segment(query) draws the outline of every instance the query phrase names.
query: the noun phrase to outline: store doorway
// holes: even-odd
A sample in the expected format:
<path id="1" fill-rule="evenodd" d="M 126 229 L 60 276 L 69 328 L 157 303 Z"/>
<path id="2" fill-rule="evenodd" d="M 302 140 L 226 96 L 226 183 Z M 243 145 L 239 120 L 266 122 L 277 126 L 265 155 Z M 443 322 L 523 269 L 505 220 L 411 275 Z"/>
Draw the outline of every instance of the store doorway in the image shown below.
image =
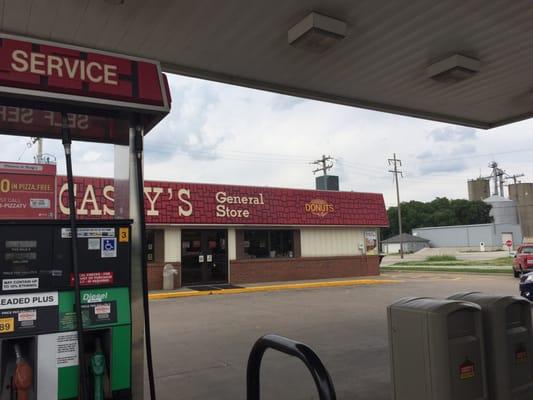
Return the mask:
<path id="1" fill-rule="evenodd" d="M 182 240 L 181 244 L 182 248 L 182 282 L 183 286 L 228 283 L 228 266 L 227 243 L 227 230 L 182 230 Z"/>

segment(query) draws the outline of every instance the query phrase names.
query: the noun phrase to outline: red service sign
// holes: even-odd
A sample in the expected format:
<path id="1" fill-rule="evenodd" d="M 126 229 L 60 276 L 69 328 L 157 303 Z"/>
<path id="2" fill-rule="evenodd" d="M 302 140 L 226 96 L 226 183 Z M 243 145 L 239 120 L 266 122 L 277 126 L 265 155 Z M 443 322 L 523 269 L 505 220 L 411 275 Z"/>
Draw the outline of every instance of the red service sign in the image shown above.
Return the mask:
<path id="1" fill-rule="evenodd" d="M 20 38 L 0 33 L 0 87 L 3 92 L 48 97 L 58 97 L 54 94 L 77 96 L 73 100 L 107 104 L 118 106 L 128 106 L 133 108 L 160 111 L 168 111 L 169 103 L 159 63 L 153 61 L 71 46 L 62 45 L 33 39 Z"/>
<path id="2" fill-rule="evenodd" d="M 56 205 L 55 202 L 56 194 L 55 189 L 55 165 L 28 164 L 0 162 L 0 219 L 47 219 L 54 218 Z"/>
<path id="3" fill-rule="evenodd" d="M 188 183 L 145 181 L 145 202 L 147 223 L 158 224 L 170 224 L 243 225 L 326 225 L 367 226 L 378 227 L 389 226 L 382 194 L 258 187 Z M 81 218 L 112 218 L 114 214 L 114 204 L 115 190 L 111 179 L 77 177 L 75 181 L 77 197 L 77 215 Z M 65 177 L 58 177 L 58 218 L 67 218 L 69 214 L 66 181 Z"/>

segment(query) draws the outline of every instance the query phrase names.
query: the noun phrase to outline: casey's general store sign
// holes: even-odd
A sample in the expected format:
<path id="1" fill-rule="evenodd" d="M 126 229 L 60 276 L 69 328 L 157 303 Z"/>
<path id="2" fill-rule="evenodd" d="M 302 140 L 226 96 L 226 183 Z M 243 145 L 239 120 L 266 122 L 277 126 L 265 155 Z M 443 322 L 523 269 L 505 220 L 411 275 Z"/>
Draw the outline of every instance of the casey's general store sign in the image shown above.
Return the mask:
<path id="1" fill-rule="evenodd" d="M 145 201 L 147 222 L 153 224 L 260 225 L 332 225 L 387 226 L 388 222 L 382 195 L 371 193 L 339 192 L 241 186 L 147 181 L 145 185 Z M 112 180 L 101 178 L 79 178 L 74 179 L 77 197 L 77 215 L 82 218 L 109 218 L 114 216 L 114 189 Z M 58 206 L 57 213 L 59 218 L 66 218 L 69 214 L 66 181 L 64 177 L 58 177 Z"/>

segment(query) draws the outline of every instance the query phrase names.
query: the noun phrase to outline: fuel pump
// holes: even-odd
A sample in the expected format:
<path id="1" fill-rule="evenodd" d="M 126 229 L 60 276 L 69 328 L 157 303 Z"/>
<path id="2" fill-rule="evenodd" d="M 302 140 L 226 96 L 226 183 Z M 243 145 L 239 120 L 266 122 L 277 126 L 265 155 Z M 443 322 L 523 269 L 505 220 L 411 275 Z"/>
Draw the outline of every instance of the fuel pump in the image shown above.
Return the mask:
<path id="1" fill-rule="evenodd" d="M 69 207 L 69 221 L 49 220 L 50 213 L 33 213 L 31 218 L 18 215 L 8 215 L 8 207 L 0 211 L 0 400 L 105 399 L 144 399 L 144 378 L 147 367 L 150 396 L 156 400 L 151 355 L 145 243 L 143 171 L 143 137 L 170 111 L 170 97 L 167 83 L 158 62 L 0 33 L 7 65 L 0 77 L 0 106 L 26 116 L 24 123 L 11 120 L 0 120 L 0 132 L 15 135 L 61 139 L 65 150 Z M 72 172 L 72 141 L 87 141 L 116 145 L 115 219 L 84 220 L 78 218 Z M 43 77 L 33 70 L 23 71 L 12 69 L 17 64 L 9 61 L 17 51 L 32 52 L 68 57 L 72 62 L 90 63 L 108 71 L 115 79 L 94 83 L 85 75 Z M 47 200 L 30 197 L 25 208 L 47 206 Z M 145 343 L 145 349 L 131 344 L 135 343 Z M 129 159 L 122 159 L 116 154 L 125 154 Z"/>

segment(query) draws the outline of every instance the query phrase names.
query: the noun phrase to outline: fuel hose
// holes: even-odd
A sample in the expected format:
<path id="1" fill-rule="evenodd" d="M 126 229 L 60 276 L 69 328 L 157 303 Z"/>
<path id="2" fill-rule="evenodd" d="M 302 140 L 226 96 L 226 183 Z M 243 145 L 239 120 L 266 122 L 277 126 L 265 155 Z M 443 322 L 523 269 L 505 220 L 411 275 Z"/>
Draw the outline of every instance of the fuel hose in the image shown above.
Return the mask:
<path id="1" fill-rule="evenodd" d="M 62 136 L 62 143 L 64 148 L 66 163 L 68 194 L 70 229 L 71 227 L 71 260 L 74 278 L 75 306 L 76 322 L 76 328 L 78 339 L 78 353 L 79 375 L 79 397 L 83 400 L 89 400 L 87 382 L 87 374 L 84 355 L 83 353 L 85 348 L 84 344 L 83 325 L 80 297 L 79 268 L 77 246 L 77 227 L 74 186 L 72 169 L 71 146 L 71 136 L 68 122 L 67 113 L 62 113 L 62 126 L 61 130 Z"/>
<path id="2" fill-rule="evenodd" d="M 153 369 L 150 320 L 148 292 L 148 284 L 147 261 L 146 255 L 147 251 L 146 236 L 145 214 L 144 193 L 143 168 L 143 132 L 141 126 L 135 122 L 135 149 L 137 160 L 136 164 L 137 180 L 137 190 L 139 206 L 139 220 L 141 239 L 141 249 L 142 255 L 141 259 L 142 279 L 144 318 L 145 342 L 147 362 L 150 396 L 151 400 L 156 400 L 155 385 Z"/>

